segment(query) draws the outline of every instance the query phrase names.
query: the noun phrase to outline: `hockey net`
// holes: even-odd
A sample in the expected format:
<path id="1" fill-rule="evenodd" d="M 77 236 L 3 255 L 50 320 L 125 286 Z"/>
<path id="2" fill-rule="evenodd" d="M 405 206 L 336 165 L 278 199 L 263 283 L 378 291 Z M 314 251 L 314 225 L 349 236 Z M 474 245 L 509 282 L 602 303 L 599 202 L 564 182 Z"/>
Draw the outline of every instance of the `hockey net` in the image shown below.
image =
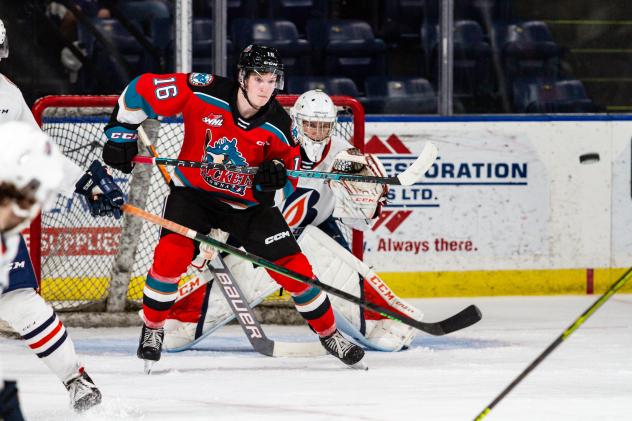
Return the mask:
<path id="1" fill-rule="evenodd" d="M 133 218 L 92 218 L 83 199 L 76 195 L 71 198 L 59 196 L 53 210 L 44 213 L 31 226 L 28 241 L 36 272 L 40 277 L 41 294 L 58 312 L 118 313 L 140 308 L 145 278 L 152 261 L 154 248 L 158 241 L 159 227 Z M 52 96 L 40 99 L 33 107 L 33 112 L 38 123 L 60 148 L 63 153 L 85 170 L 94 159 L 100 159 L 105 140 L 103 129 L 117 100 L 116 96 Z M 156 214 L 160 214 L 169 189 L 157 168 L 138 165 L 130 176 L 113 170 L 114 178 L 126 194 L 129 202 Z M 160 156 L 177 158 L 183 138 L 183 119 L 178 116 L 157 121 L 149 120 L 143 125 Z M 357 101 L 348 97 L 332 97 L 338 109 L 337 133 L 362 150 L 364 140 L 364 110 Z M 347 231 L 354 254 L 360 257 L 362 252 L 362 233 Z M 265 301 L 272 307 L 289 299 L 286 295 L 276 294 Z M 279 102 L 289 110 L 297 96 L 278 96 Z M 182 283 L 191 278 L 191 274 L 185 274 Z M 140 154 L 147 154 L 139 144 Z"/>

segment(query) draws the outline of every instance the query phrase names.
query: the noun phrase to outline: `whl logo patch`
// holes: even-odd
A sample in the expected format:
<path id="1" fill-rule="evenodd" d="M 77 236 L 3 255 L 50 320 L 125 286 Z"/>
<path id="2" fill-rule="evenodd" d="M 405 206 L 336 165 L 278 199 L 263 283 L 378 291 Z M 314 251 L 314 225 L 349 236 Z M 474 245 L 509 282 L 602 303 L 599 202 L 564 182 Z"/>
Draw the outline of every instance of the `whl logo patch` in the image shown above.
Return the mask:
<path id="1" fill-rule="evenodd" d="M 237 138 L 230 139 L 223 137 L 214 142 L 212 138 L 211 130 L 207 130 L 207 143 L 203 162 L 237 166 L 248 166 L 247 162 L 237 147 Z M 210 168 L 201 170 L 201 175 L 208 184 L 218 189 L 225 190 L 243 196 L 247 187 L 252 184 L 252 176 L 233 171 L 220 169 L 214 169 Z"/>
<path id="2" fill-rule="evenodd" d="M 202 121 L 206 124 L 212 127 L 221 127 L 223 124 L 223 116 L 220 114 L 214 114 L 212 113 L 202 118 Z"/>

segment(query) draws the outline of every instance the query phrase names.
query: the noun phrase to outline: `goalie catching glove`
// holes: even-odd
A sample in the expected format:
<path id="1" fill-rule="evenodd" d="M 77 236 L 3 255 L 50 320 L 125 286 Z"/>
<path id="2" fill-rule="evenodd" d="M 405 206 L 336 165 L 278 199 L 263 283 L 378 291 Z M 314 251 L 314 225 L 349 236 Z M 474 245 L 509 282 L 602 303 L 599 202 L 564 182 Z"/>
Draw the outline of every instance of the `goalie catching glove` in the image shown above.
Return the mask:
<path id="1" fill-rule="evenodd" d="M 330 185 L 335 197 L 335 208 L 333 214 L 334 218 L 348 219 L 375 219 L 381 212 L 382 207 L 386 202 L 386 197 L 388 190 L 386 185 L 382 184 L 348 181 L 339 181 L 331 180 Z M 333 164 L 333 171 L 353 174 L 384 177 L 385 169 L 377 158 L 369 154 L 363 154 L 357 149 L 354 148 L 340 152 L 336 157 Z"/>
<path id="2" fill-rule="evenodd" d="M 125 202 L 123 193 L 105 167 L 96 159 L 90 166 L 88 170 L 79 180 L 75 185 L 75 192 L 85 197 L 91 212 L 92 216 L 113 216 L 117 219 L 121 218 L 122 212 L 120 208 Z"/>

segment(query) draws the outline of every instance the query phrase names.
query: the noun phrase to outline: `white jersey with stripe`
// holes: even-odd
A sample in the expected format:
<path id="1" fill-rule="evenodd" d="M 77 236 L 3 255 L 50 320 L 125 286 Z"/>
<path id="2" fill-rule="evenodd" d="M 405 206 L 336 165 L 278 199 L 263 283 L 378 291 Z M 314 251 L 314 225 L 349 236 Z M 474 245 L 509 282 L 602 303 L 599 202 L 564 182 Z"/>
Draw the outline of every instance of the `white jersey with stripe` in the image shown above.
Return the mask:
<path id="1" fill-rule="evenodd" d="M 332 215 L 335 207 L 335 197 L 329 185 L 325 180 L 312 178 L 299 178 L 297 188 L 285 201 L 281 206 L 282 212 L 290 228 L 294 230 L 309 225 L 318 226 Z M 301 170 L 331 171 L 336 156 L 342 151 L 354 148 L 349 142 L 337 136 L 332 136 L 330 144 L 324 151 L 320 161 L 315 163 L 303 159 L 301 166 Z"/>
<path id="2" fill-rule="evenodd" d="M 0 73 L 0 124 L 10 121 L 21 121 L 39 128 L 19 88 L 14 84 L 5 76 Z M 59 193 L 69 197 L 73 195 L 75 182 L 83 175 L 84 171 L 72 161 L 70 159 L 64 158 L 62 162 L 66 176 L 59 189 Z"/>

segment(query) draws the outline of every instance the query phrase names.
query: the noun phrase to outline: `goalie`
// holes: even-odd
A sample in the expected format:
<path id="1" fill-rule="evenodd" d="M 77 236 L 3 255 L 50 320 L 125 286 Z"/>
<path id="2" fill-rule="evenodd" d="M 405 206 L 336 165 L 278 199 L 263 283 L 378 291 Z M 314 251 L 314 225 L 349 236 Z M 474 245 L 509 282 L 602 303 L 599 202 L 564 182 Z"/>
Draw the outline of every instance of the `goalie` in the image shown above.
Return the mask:
<path id="1" fill-rule="evenodd" d="M 282 204 L 283 214 L 310 262 L 317 277 L 335 287 L 418 320 L 424 315 L 419 310 L 398 298 L 370 268 L 351 253 L 339 222 L 350 228 L 365 230 L 370 228 L 373 219 L 379 215 L 387 193 L 387 186 L 378 184 L 300 178 L 296 191 Z M 345 140 L 334 134 L 337 121 L 337 110 L 330 97 L 321 90 L 311 90 L 300 96 L 291 110 L 293 135 L 299 140 L 301 147 L 302 169 L 341 172 L 384 177 L 384 169 L 377 157 L 361 153 Z M 217 286 L 210 282 L 192 292 L 191 286 L 182 288 L 180 298 L 172 308 L 165 326 L 165 347 L 172 352 L 186 350 L 234 318 L 229 306 Z M 384 351 L 398 351 L 407 347 L 414 337 L 414 329 L 336 297 L 330 297 L 339 329 L 369 349 Z M 262 268 L 254 268 L 250 263 L 229 255 L 224 258 L 225 263 L 234 275 L 252 308 L 279 288 Z M 200 271 L 204 271 L 206 263 L 215 257 L 215 249 L 201 244 L 199 254 L 191 265 Z M 210 233 L 216 239 L 227 241 L 227 234 L 214 230 Z"/>

